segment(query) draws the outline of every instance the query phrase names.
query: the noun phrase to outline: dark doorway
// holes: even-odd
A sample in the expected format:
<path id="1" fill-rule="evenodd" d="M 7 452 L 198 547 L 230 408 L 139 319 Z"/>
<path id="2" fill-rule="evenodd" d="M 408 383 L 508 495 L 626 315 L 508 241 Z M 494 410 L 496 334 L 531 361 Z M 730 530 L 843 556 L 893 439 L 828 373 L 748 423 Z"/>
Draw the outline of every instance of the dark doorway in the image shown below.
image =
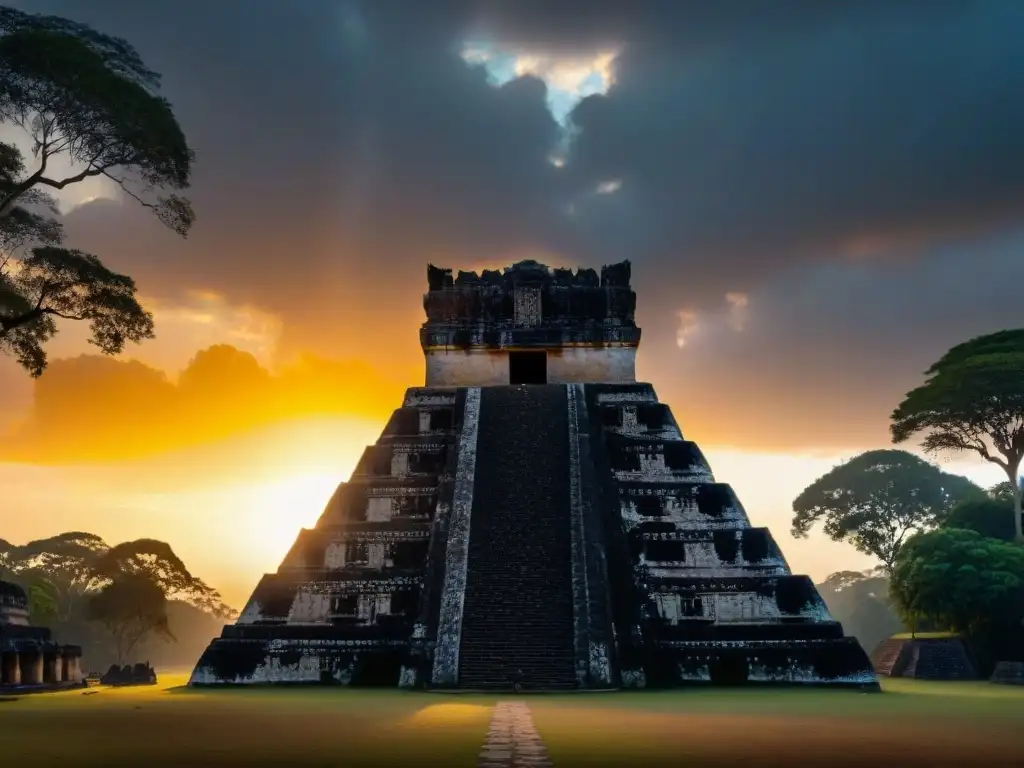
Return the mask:
<path id="1" fill-rule="evenodd" d="M 712 684 L 724 686 L 735 686 L 747 683 L 749 674 L 749 667 L 747 657 L 740 655 L 723 655 L 713 660 L 710 665 L 710 680 Z"/>
<path id="2" fill-rule="evenodd" d="M 514 385 L 521 384 L 547 384 L 547 354 L 543 351 L 514 351 L 509 353 L 510 384 Z"/>

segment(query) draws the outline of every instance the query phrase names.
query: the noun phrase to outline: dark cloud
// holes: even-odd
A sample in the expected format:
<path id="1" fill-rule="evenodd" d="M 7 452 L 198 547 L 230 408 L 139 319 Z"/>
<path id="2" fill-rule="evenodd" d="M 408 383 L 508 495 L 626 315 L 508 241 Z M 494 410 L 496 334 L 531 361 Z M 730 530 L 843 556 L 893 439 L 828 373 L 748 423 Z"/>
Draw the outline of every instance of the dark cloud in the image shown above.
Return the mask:
<path id="1" fill-rule="evenodd" d="M 931 12 L 864 15 L 817 27 L 806 35 L 747 36 L 692 51 L 640 46 L 622 53 L 620 86 L 605 97 L 593 97 L 580 105 L 573 117 L 580 127 L 571 165 L 588 184 L 615 177 L 635 193 L 625 202 L 643 211 L 648 226 L 646 252 L 681 277 L 698 265 L 712 283 L 731 267 L 769 270 L 797 255 L 820 257 L 824 247 L 841 253 L 851 240 L 880 236 L 944 234 L 952 227 L 986 227 L 1015 219 L 1024 203 L 1024 102 L 1016 96 L 1024 89 L 1024 47 L 1014 32 L 1024 21 L 1024 5 L 996 2 L 941 6 Z M 600 215 L 586 228 L 596 248 L 603 241 Z"/>
<path id="2" fill-rule="evenodd" d="M 471 19 L 470 29 L 501 41 L 546 51 L 572 52 L 597 46 L 653 46 L 676 53 L 705 50 L 719 45 L 793 39 L 812 33 L 824 26 L 866 21 L 870 23 L 905 14 L 931 14 L 968 9 L 976 0 L 834 0 L 824 3 L 814 0 L 776 0 L 767 4 L 756 0 L 732 0 L 716 3 L 703 0 L 646 0 L 637 4 L 618 0 L 521 0 L 511 3 L 500 0 L 484 0 L 472 4 L 467 17 Z"/>
<path id="3" fill-rule="evenodd" d="M 180 242 L 136 209 L 94 203 L 70 215 L 67 229 L 78 244 L 137 276 L 144 292 L 167 297 L 186 287 L 210 287 L 283 316 L 286 347 L 343 355 L 414 357 L 425 261 L 467 266 L 539 252 L 560 263 L 589 264 L 627 257 L 634 260 L 647 369 L 713 439 L 724 439 L 701 413 L 732 408 L 728 431 L 762 444 L 817 445 L 815 425 L 846 413 L 873 426 L 849 431 L 849 441 L 882 434 L 890 400 L 946 343 L 1014 321 L 1013 315 L 973 310 L 967 299 L 1015 275 L 1012 255 L 980 261 L 981 239 L 1015 224 L 1024 195 L 1024 5 L 1016 0 L 842 0 L 583 2 L 242 1 L 35 0 L 27 8 L 67 15 L 129 39 L 158 72 L 198 156 L 193 195 L 200 220 L 189 240 Z M 616 47 L 616 85 L 607 95 L 588 98 L 571 115 L 577 129 L 566 168 L 556 170 L 547 159 L 560 138 L 542 81 L 527 76 L 497 89 L 458 56 L 462 42 L 494 40 L 505 49 L 578 56 Z M 678 309 L 695 309 L 706 328 L 731 290 L 750 294 L 747 329 L 723 331 L 714 348 L 675 348 Z M 852 311 L 844 300 L 853 295 L 885 312 Z M 594 194 L 598 183 L 614 179 L 623 183 L 615 194 Z M 789 396 L 814 382 L 821 397 Z M 822 358 L 841 349 L 840 363 L 822 366 Z M 949 298 L 934 309 L 937 287 Z M 837 411 L 835 391 L 849 403 Z"/>

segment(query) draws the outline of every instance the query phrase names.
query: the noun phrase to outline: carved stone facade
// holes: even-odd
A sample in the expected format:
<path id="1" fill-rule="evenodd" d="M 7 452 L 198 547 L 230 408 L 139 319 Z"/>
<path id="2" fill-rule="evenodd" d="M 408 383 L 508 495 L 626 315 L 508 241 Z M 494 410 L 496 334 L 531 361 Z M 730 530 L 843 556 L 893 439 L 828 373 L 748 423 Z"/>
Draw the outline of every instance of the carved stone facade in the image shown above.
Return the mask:
<path id="1" fill-rule="evenodd" d="M 0 690 L 40 690 L 55 689 L 84 684 L 80 662 L 82 652 L 80 646 L 62 645 L 53 640 L 49 629 L 30 625 L 27 595 L 21 587 L 13 583 L 0 581 Z"/>
<path id="2" fill-rule="evenodd" d="M 767 528 L 754 528 L 729 485 L 717 482 L 699 447 L 684 438 L 668 407 L 659 402 L 650 384 L 589 385 L 584 388 L 592 427 L 591 444 L 598 447 L 595 463 L 604 485 L 593 489 L 605 513 L 608 573 L 618 640 L 616 655 L 622 685 L 665 687 L 691 683 L 809 683 L 876 687 L 876 678 L 866 655 L 856 639 L 845 637 L 807 576 L 794 576 Z"/>
<path id="3" fill-rule="evenodd" d="M 235 624 L 227 627 L 205 652 L 193 674 L 191 683 L 319 682 L 363 685 L 421 685 L 429 678 L 443 592 L 449 523 L 458 488 L 459 436 L 465 433 L 466 391 L 411 389 L 374 446 L 368 447 L 349 481 L 340 485 L 314 528 L 302 530 L 277 572 L 263 577 Z"/>
<path id="4" fill-rule="evenodd" d="M 502 271 L 460 272 L 453 280 L 451 270 L 428 266 L 429 291 L 423 299 L 427 318 L 419 334 L 426 358 L 428 386 L 490 386 L 517 383 L 514 355 L 529 351 L 547 356 L 543 380 L 528 383 L 634 382 L 635 378 L 635 354 L 641 336 L 634 319 L 636 297 L 630 286 L 630 262 L 604 267 L 599 274 L 591 269 L 552 269 L 533 261 L 523 261 Z"/>
<path id="5" fill-rule="evenodd" d="M 534 688 L 670 687 L 684 684 L 791 683 L 877 686 L 869 660 L 855 639 L 845 637 L 807 577 L 793 575 L 768 530 L 752 526 L 730 487 L 717 481 L 698 447 L 684 438 L 668 407 L 658 402 L 652 386 L 617 377 L 594 381 L 569 378 L 568 382 L 506 387 L 507 381 L 410 389 L 375 445 L 368 447 L 349 481 L 340 486 L 314 529 L 303 530 L 277 572 L 263 577 L 241 615 L 203 654 L 190 681 L 194 684 L 292 682 L 451 688 L 500 688 L 519 683 Z M 550 333 L 631 340 L 631 353 L 638 344 L 628 263 L 601 272 L 557 270 L 529 263 L 479 275 L 430 268 L 424 348 L 429 361 L 434 335 L 470 334 L 465 354 L 486 354 L 493 337 L 469 327 L 483 316 L 519 345 L 536 338 L 547 352 L 561 352 Z"/>

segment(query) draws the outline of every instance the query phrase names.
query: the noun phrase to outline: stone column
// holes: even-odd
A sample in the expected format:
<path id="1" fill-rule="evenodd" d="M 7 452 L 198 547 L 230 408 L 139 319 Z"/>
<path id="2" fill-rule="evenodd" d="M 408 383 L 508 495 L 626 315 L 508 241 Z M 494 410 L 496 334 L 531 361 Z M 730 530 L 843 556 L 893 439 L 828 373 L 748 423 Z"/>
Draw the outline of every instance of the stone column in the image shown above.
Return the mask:
<path id="1" fill-rule="evenodd" d="M 43 681 L 43 665 L 44 661 L 42 652 L 37 651 L 25 651 L 20 654 L 21 658 L 21 685 L 40 685 Z"/>
<path id="2" fill-rule="evenodd" d="M 59 653 L 54 651 L 46 651 L 43 655 L 43 663 L 42 682 L 49 685 L 60 682 L 60 663 L 61 661 Z"/>
<path id="3" fill-rule="evenodd" d="M 19 655 L 16 651 L 2 654 L 2 666 L 0 666 L 0 685 L 13 686 L 19 685 L 21 681 L 21 675 Z"/>
<path id="4" fill-rule="evenodd" d="M 81 683 L 82 679 L 82 674 L 80 666 L 80 657 L 77 655 L 64 655 L 64 679 L 69 682 L 76 683 Z"/>

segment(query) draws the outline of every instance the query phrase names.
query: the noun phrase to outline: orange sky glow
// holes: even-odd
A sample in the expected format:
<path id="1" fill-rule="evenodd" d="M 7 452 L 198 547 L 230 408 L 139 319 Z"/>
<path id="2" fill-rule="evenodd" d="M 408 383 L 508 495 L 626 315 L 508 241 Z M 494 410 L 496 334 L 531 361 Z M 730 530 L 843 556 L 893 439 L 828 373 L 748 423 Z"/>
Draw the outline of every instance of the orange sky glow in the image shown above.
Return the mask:
<path id="1" fill-rule="evenodd" d="M 406 386 L 422 385 L 422 362 L 410 356 L 397 362 L 382 349 L 382 360 L 332 361 L 302 355 L 285 364 L 274 364 L 274 337 L 280 325 L 251 311 L 228 307 L 217 295 L 194 292 L 188 306 L 156 309 L 161 332 L 157 341 L 129 350 L 121 361 L 88 357 L 57 359 L 34 387 L 25 378 L 25 407 L 8 418 L 8 436 L 0 454 L 0 487 L 5 489 L 2 537 L 18 543 L 71 530 L 95 532 L 111 543 L 143 536 L 168 540 L 193 571 L 220 589 L 230 604 L 241 606 L 261 574 L 275 569 L 301 527 L 312 527 L 337 484 L 347 479 L 366 445 L 373 444 Z M 736 449 L 713 430 L 688 428 L 685 409 L 669 396 L 685 435 L 700 442 L 718 479 L 732 483 L 755 525 L 769 525 L 794 569 L 820 578 L 838 569 L 871 567 L 872 561 L 847 546 L 814 534 L 809 540 L 795 540 L 789 535 L 790 501 L 809 483 L 852 453 Z M 988 485 L 1001 479 L 989 468 L 968 460 L 950 467 Z M 86 351 L 76 328 L 69 328 L 56 351 L 66 355 Z M 219 341 L 233 346 L 218 346 L 189 361 L 188 350 Z M 660 383 L 652 374 L 641 351 L 641 377 Z M 403 331 L 415 341 L 415 326 Z"/>

